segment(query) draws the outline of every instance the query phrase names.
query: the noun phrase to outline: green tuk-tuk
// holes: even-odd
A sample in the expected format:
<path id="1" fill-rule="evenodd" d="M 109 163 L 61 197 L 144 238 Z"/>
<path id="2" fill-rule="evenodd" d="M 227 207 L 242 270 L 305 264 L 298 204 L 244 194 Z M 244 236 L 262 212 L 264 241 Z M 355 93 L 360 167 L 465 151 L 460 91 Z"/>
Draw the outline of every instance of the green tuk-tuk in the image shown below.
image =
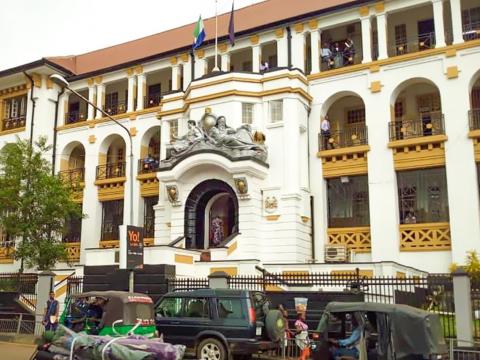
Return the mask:
<path id="1" fill-rule="evenodd" d="M 339 346 L 339 338 L 346 338 L 357 329 L 358 339 L 351 347 L 355 355 L 350 357 L 362 360 L 426 359 L 435 359 L 440 355 L 447 354 L 447 346 L 445 341 L 439 316 L 429 312 L 405 305 L 356 302 L 347 303 L 337 302 L 331 302 L 326 307 L 317 329 L 320 334 L 320 345 L 317 350 L 323 353 L 322 358 L 332 357 L 336 350 L 335 346 Z"/>
<path id="2" fill-rule="evenodd" d="M 66 302 L 65 309 L 60 318 L 60 323 L 66 326 L 76 332 L 84 331 L 88 334 L 106 336 L 120 336 L 128 334 L 142 335 L 154 338 L 156 329 L 155 326 L 153 300 L 147 295 L 138 293 L 133 293 L 118 291 L 93 291 L 70 296 Z"/>

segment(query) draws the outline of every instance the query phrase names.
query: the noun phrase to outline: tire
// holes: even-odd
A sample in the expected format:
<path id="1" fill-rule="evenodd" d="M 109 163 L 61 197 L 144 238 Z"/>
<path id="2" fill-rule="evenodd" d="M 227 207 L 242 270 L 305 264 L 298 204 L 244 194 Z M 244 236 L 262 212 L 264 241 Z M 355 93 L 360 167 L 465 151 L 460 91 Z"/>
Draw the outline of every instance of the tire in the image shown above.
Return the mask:
<path id="1" fill-rule="evenodd" d="M 276 342 L 280 341 L 283 337 L 285 332 L 286 326 L 285 320 L 283 316 L 279 310 L 269 310 L 267 314 L 265 324 L 266 332 L 268 337 L 271 341 Z"/>
<path id="2" fill-rule="evenodd" d="M 197 355 L 196 359 L 205 360 L 227 360 L 228 356 L 225 347 L 222 342 L 215 338 L 207 338 L 202 340 L 197 347 L 196 355 Z"/>

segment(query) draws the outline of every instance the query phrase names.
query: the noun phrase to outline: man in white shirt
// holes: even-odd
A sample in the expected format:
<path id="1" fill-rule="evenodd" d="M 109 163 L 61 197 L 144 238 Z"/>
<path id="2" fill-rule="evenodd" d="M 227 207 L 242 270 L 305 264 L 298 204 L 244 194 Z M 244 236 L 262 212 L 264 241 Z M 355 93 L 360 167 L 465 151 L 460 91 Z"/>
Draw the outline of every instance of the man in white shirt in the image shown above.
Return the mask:
<path id="1" fill-rule="evenodd" d="M 333 55 L 331 50 L 327 43 L 324 43 L 324 44 L 321 50 L 321 56 L 322 62 L 324 62 L 326 63 L 328 67 L 330 67 L 330 63 Z"/>
<path id="2" fill-rule="evenodd" d="M 321 134 L 323 142 L 323 150 L 327 150 L 329 146 L 329 140 L 331 132 L 330 129 L 331 129 L 330 124 L 328 117 L 328 115 L 326 115 L 322 121 L 321 124 Z"/>

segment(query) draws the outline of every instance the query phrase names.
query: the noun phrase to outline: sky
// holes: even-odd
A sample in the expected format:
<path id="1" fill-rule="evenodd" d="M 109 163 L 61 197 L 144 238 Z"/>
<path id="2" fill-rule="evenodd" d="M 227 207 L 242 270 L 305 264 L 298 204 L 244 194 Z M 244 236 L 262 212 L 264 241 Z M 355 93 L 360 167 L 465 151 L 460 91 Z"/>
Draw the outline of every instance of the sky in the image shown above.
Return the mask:
<path id="1" fill-rule="evenodd" d="M 215 15 L 215 0 L 46 0 L 1 0 L 0 18 L 0 71 L 34 61 L 43 57 L 56 56 L 76 55 L 154 34 L 183 25 L 197 21 L 199 15 L 205 18 Z M 218 0 L 218 14 L 231 11 L 232 0 Z M 264 0 L 234 0 L 236 9 L 257 3 Z"/>

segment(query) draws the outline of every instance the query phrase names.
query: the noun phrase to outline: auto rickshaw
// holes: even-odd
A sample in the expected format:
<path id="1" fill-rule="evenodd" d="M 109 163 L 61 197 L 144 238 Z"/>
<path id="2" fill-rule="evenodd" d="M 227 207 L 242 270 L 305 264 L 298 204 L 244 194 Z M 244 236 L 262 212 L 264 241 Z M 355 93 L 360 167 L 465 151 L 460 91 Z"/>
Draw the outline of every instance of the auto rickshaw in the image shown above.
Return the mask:
<path id="1" fill-rule="evenodd" d="M 360 331 L 359 340 L 355 343 L 356 351 L 354 356 L 346 356 L 341 359 L 349 358 L 363 360 L 386 360 L 405 359 L 409 360 L 424 359 L 436 359 L 440 356 L 447 354 L 447 346 L 443 334 L 440 319 L 438 315 L 419 309 L 405 305 L 400 305 L 358 302 L 332 302 L 327 305 L 317 328 L 320 338 L 317 357 L 324 359 L 333 358 L 333 345 L 329 347 L 329 343 L 337 343 L 335 339 L 348 337 L 348 333 L 353 331 L 352 324 Z"/>
<path id="2" fill-rule="evenodd" d="M 156 329 L 155 326 L 153 300 L 147 295 L 138 293 L 133 293 L 118 291 L 94 291 L 73 295 L 67 299 L 65 309 L 60 318 L 60 323 L 77 332 L 84 331 L 88 334 L 92 335 L 109 336 L 121 336 L 129 334 L 141 335 L 150 337 L 154 337 Z"/>

